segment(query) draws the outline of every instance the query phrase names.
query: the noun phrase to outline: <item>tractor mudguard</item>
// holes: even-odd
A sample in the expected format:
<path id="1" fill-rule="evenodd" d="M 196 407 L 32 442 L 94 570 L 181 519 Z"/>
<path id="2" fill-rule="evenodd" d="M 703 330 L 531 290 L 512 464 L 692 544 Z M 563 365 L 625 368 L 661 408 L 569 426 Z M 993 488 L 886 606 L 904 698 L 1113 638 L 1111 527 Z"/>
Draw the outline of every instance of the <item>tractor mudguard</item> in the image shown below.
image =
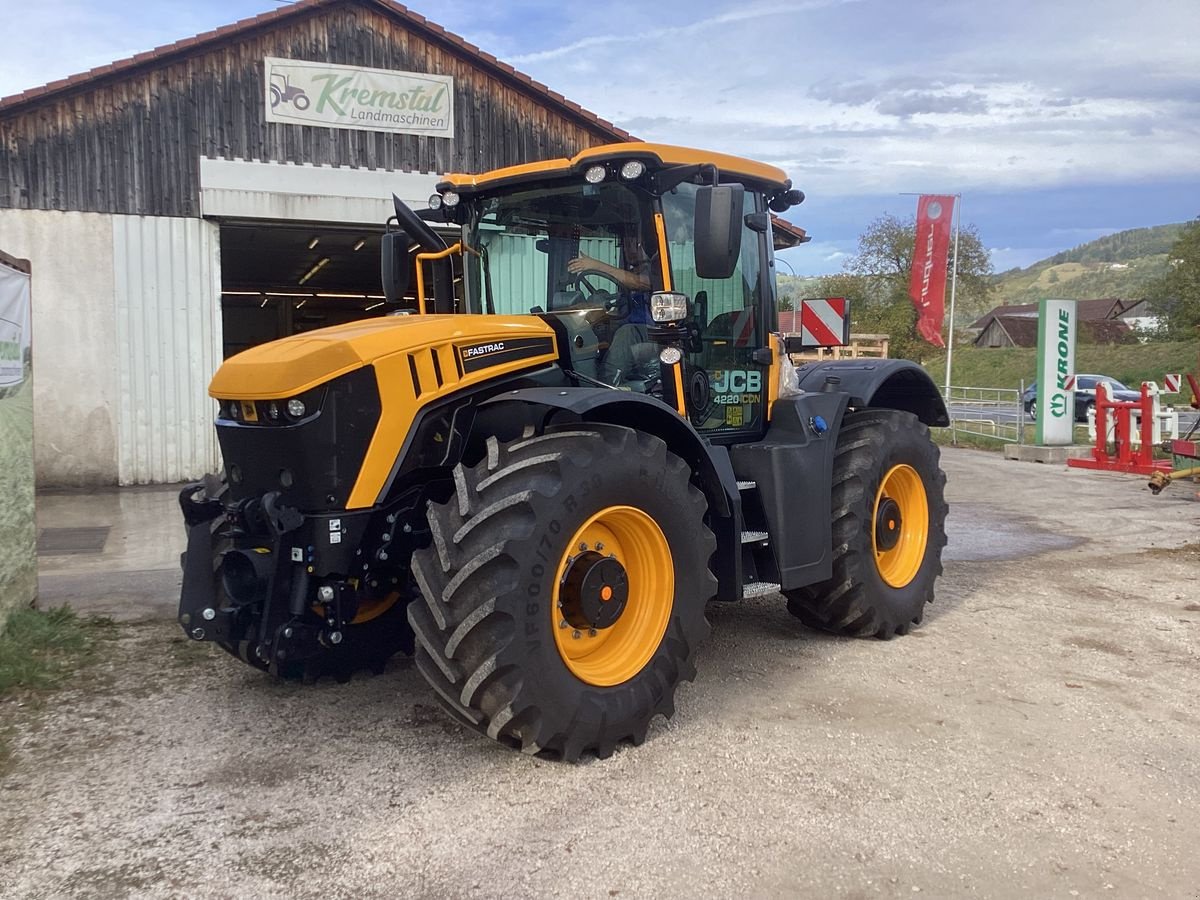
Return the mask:
<path id="1" fill-rule="evenodd" d="M 578 387 L 567 389 L 549 387 L 514 390 L 480 404 L 475 424 L 478 433 L 502 435 L 519 423 L 544 426 L 552 415 L 558 422 L 572 417 L 578 420 L 618 425 L 655 435 L 663 440 L 671 452 L 685 460 L 696 474 L 709 505 L 710 527 L 717 539 L 718 547 L 711 564 L 718 581 L 717 600 L 734 600 L 742 597 L 742 562 L 740 550 L 742 519 L 740 494 L 728 451 L 725 447 L 713 445 L 675 412 L 657 399 L 624 391 Z M 538 408 L 549 411 L 549 416 L 544 412 L 534 415 Z"/>
<path id="2" fill-rule="evenodd" d="M 732 447 L 732 461 L 738 477 L 756 483 L 778 569 L 781 588 L 787 590 L 828 579 L 832 573 L 831 528 L 831 491 L 834 454 L 841 421 L 849 403 L 846 392 L 813 392 L 778 401 L 772 406 L 770 425 L 762 441 Z"/>
<path id="3" fill-rule="evenodd" d="M 671 451 L 685 460 L 699 476 L 711 510 L 718 516 L 731 516 L 738 497 L 736 482 L 727 454 L 699 434 L 692 425 L 657 399 L 625 391 L 578 387 L 563 389 L 538 387 L 512 391 L 488 400 L 479 407 L 479 417 L 500 405 L 512 403 L 544 407 L 573 415 L 579 419 L 620 425 L 653 434 L 664 440 Z"/>
<path id="4" fill-rule="evenodd" d="M 831 376 L 841 380 L 834 389 L 848 393 L 850 406 L 856 408 L 874 407 L 895 409 L 910 412 L 928 426 L 947 427 L 950 423 L 945 404 L 934 382 L 923 368 L 909 360 L 891 359 L 862 360 L 856 359 L 811 363 L 798 367 L 799 385 L 803 391 L 821 391 Z"/>

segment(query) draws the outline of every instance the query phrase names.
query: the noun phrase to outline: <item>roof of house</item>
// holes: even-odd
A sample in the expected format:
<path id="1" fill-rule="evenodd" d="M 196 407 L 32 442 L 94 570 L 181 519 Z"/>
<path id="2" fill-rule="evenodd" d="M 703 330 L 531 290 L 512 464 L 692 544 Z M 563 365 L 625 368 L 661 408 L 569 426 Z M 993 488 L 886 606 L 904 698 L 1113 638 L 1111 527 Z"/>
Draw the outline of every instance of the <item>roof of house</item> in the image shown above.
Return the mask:
<path id="1" fill-rule="evenodd" d="M 1009 338 L 1014 346 L 1027 347 L 1037 346 L 1038 330 L 1038 317 L 1025 314 L 1001 316 L 988 315 L 986 323 L 973 341 L 978 346 L 986 334 L 988 326 L 994 322 Z M 1086 335 L 1092 343 L 1117 343 L 1125 340 L 1132 330 L 1127 322 L 1118 318 L 1081 319 L 1079 324 L 1081 332 Z"/>
<path id="2" fill-rule="evenodd" d="M 990 314 L 985 317 L 986 321 L 975 341 L 977 345 L 984 336 L 987 328 L 993 321 L 1009 338 L 1014 346 L 1036 346 L 1037 340 L 1038 322 L 1036 318 L 1025 315 L 1019 315 L 999 316 Z"/>
<path id="3" fill-rule="evenodd" d="M 350 4 L 371 6 L 397 19 L 405 26 L 461 52 L 476 57 L 480 66 L 516 84 L 529 92 L 621 140 L 632 140 L 632 135 L 458 36 L 393 0 L 298 0 L 255 16 L 120 60 L 0 99 L 0 114 L 95 86 L 99 83 L 125 77 L 140 70 L 156 68 L 181 57 L 206 52 L 256 31 L 272 27 L 285 20 L 326 8 Z"/>
<path id="4" fill-rule="evenodd" d="M 1076 300 L 1077 319 L 1082 322 L 1117 318 L 1144 301 L 1140 300 L 1125 300 L 1116 298 Z M 969 327 L 973 329 L 986 328 L 992 317 L 1026 317 L 1036 321 L 1039 304 L 1031 303 L 996 307 L 973 322 Z"/>

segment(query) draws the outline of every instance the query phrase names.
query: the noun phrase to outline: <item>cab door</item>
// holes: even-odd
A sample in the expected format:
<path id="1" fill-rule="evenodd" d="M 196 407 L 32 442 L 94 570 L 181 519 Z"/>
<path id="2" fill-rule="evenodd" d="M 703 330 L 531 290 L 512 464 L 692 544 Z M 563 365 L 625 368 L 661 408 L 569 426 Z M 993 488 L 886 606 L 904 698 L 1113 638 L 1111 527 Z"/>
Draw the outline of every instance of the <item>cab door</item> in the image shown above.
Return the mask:
<path id="1" fill-rule="evenodd" d="M 694 425 L 713 439 L 745 440 L 748 432 L 759 433 L 765 430 L 769 360 L 760 350 L 768 345 L 767 335 L 772 323 L 765 321 L 763 263 L 767 236 L 746 226 L 746 216 L 756 212 L 756 195 L 750 191 L 744 193 L 743 226 L 740 253 L 734 273 L 728 279 L 705 279 L 696 275 L 694 244 L 696 185 L 684 182 L 661 197 L 670 263 L 672 289 L 687 294 L 692 302 L 691 323 L 699 336 L 685 352 L 684 380 L 689 415 Z"/>

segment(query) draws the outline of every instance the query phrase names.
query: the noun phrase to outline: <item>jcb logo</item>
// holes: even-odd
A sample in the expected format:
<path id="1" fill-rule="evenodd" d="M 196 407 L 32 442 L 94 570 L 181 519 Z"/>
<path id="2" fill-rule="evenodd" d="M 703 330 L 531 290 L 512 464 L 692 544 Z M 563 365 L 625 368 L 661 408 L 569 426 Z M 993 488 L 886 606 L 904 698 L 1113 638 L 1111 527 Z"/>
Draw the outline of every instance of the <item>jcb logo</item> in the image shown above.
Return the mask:
<path id="1" fill-rule="evenodd" d="M 713 389 L 720 394 L 733 393 L 731 394 L 754 393 L 761 391 L 762 381 L 762 375 L 761 371 L 730 370 L 723 373 L 713 384 Z"/>

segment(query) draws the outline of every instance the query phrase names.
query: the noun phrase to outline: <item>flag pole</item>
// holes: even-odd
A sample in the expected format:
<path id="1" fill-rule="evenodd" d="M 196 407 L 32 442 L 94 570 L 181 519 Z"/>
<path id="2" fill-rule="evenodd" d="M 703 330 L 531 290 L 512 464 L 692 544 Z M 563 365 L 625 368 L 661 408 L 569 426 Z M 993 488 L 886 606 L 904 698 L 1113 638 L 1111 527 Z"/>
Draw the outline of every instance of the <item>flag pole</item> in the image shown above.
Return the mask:
<path id="1" fill-rule="evenodd" d="M 949 326 L 947 344 L 947 355 L 945 379 L 945 399 L 948 404 L 950 396 L 952 355 L 957 271 L 959 251 L 959 233 L 961 221 L 961 194 L 954 194 L 956 198 L 955 209 L 955 235 L 949 311 Z"/>

